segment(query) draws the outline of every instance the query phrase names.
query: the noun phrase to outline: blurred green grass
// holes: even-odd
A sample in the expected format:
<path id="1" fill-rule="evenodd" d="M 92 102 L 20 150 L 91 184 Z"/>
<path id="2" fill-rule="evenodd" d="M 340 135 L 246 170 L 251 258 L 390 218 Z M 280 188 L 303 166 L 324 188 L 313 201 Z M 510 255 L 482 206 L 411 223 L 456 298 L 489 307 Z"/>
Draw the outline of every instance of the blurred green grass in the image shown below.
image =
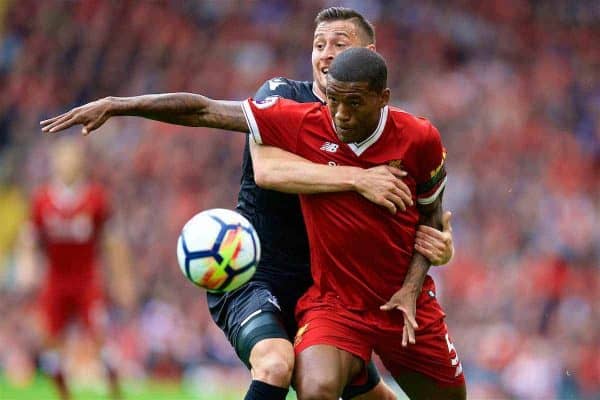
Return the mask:
<path id="1" fill-rule="evenodd" d="M 210 390 L 210 393 L 203 393 L 199 390 L 186 389 L 179 381 L 129 381 L 123 383 L 123 400 L 239 400 L 245 395 L 237 391 L 224 390 L 220 391 Z M 5 400 L 53 400 L 58 398 L 51 381 L 42 376 L 36 376 L 29 384 L 19 387 L 12 385 L 0 373 L 0 399 Z M 108 399 L 106 389 L 100 388 L 79 387 L 74 385 L 72 389 L 73 393 L 73 400 L 103 400 Z M 288 400 L 296 397 L 288 396 Z"/>
<path id="2" fill-rule="evenodd" d="M 197 386 L 183 385 L 182 381 L 138 380 L 136 381 L 126 381 L 122 383 L 123 395 L 123 400 L 242 400 L 245 394 L 245 389 L 240 390 L 239 385 L 232 383 L 231 387 L 239 388 L 235 390 L 226 387 L 215 389 L 214 386 L 202 389 Z M 59 400 L 51 381 L 43 375 L 39 374 L 29 383 L 24 386 L 16 386 L 7 380 L 0 371 L 0 400 Z M 105 387 L 94 388 L 72 385 L 72 400 L 106 400 L 110 398 Z M 393 381 L 386 382 L 395 390 L 399 400 L 408 400 Z M 286 400 L 297 400 L 296 394 L 291 388 Z"/>

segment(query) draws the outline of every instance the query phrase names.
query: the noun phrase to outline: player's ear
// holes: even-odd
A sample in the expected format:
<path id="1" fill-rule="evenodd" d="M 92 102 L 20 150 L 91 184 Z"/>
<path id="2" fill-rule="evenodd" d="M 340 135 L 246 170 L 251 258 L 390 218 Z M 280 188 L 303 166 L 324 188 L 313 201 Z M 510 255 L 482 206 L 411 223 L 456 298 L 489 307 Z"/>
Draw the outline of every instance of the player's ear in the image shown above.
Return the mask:
<path id="1" fill-rule="evenodd" d="M 367 44 L 366 48 L 372 51 L 376 51 L 376 47 L 374 43 L 372 43 L 368 45 Z"/>
<path id="2" fill-rule="evenodd" d="M 385 88 L 381 93 L 380 98 L 380 106 L 383 107 L 390 103 L 389 102 L 391 94 L 391 92 L 389 88 Z"/>

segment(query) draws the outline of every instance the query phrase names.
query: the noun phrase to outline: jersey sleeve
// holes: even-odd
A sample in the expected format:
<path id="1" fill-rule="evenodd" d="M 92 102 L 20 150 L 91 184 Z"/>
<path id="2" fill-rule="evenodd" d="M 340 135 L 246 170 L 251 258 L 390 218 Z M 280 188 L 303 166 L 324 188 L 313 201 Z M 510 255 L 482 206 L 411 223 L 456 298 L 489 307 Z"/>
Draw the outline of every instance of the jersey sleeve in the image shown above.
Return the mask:
<path id="1" fill-rule="evenodd" d="M 277 78 L 273 78 L 263 83 L 263 85 L 258 89 L 253 98 L 256 101 L 264 101 L 271 97 L 293 98 L 293 88 L 288 81 L 284 78 L 279 77 Z"/>
<path id="2" fill-rule="evenodd" d="M 255 143 L 278 147 L 291 152 L 297 152 L 300 130 L 305 114 L 305 107 L 298 103 L 276 97 L 270 97 L 263 101 L 259 101 L 252 99 L 245 100 L 242 104 L 242 108 L 248 124 L 251 138 Z"/>
<path id="3" fill-rule="evenodd" d="M 439 132 L 433 125 L 429 123 L 429 127 L 420 144 L 419 157 L 419 164 L 416 191 L 418 204 L 425 205 L 433 203 L 440 195 L 445 187 L 447 181 L 445 164 L 446 156 L 446 151 L 443 146 Z"/>

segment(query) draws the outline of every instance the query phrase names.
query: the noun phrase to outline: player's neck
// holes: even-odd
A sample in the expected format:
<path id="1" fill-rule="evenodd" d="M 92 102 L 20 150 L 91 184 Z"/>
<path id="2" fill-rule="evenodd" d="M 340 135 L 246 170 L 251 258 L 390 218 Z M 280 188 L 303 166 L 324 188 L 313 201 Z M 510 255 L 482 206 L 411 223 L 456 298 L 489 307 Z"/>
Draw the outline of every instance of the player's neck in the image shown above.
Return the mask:
<path id="1" fill-rule="evenodd" d="M 318 85 L 314 80 L 312 86 L 312 91 L 315 96 L 323 103 L 326 103 L 326 95 L 319 89 Z"/>
<path id="2" fill-rule="evenodd" d="M 52 187 L 54 192 L 62 197 L 66 198 L 70 198 L 77 197 L 79 193 L 81 193 L 82 189 L 86 186 L 84 180 L 80 178 L 68 181 L 57 179 L 52 180 Z"/>

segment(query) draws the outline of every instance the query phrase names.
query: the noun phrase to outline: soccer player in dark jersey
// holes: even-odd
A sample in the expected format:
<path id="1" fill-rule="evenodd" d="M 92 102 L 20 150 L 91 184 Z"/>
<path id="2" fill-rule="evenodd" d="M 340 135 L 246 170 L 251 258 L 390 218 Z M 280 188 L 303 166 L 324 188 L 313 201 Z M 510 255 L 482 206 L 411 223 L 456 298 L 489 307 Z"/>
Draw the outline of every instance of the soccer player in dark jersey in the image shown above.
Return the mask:
<path id="1" fill-rule="evenodd" d="M 253 179 L 272 188 L 292 192 L 341 191 L 361 188 L 348 184 L 352 180 L 360 181 L 361 174 L 372 173 L 366 180 L 377 179 L 389 184 L 390 172 L 384 169 L 351 170 L 344 174 L 344 168 L 322 168 L 299 161 L 295 164 L 282 155 L 280 150 L 260 147 L 258 152 L 253 148 L 256 177 L 253 173 L 248 148 L 244 158 L 244 174 L 238 209 L 254 223 L 262 240 L 268 246 L 256 276 L 250 284 L 231 294 L 216 296 L 209 295 L 213 316 L 225 332 L 243 361 L 251 365 L 254 381 L 246 398 L 280 398 L 282 392 L 276 389 L 289 385 L 293 363 L 293 350 L 288 338 L 294 335 L 296 325 L 292 314 L 296 301 L 312 281 L 308 276 L 308 252 L 304 224 L 300 217 L 297 197 L 257 188 Z M 335 56 L 347 47 L 362 46 L 374 48 L 373 29 L 359 14 L 347 9 L 332 8 L 322 11 L 317 18 L 313 51 L 313 72 L 315 83 L 294 81 L 282 78 L 270 80 L 261 87 L 255 97 L 262 100 L 274 95 L 304 102 L 322 102 L 327 68 Z M 439 243 L 420 250 L 428 254 L 437 265 L 452 250 L 435 236 L 424 242 Z M 377 398 L 392 397 L 383 384 L 377 385 L 379 377 L 373 374 L 367 384 L 344 397 L 349 397 L 376 387 L 370 394 Z M 404 207 L 402 198 L 397 197 L 394 202 L 380 196 L 374 201 L 391 209 Z M 154 118 L 171 122 L 188 124 L 176 114 L 166 119 L 164 114 Z M 269 161 L 269 156 L 275 173 L 261 166 Z M 370 193 L 364 188 L 361 193 L 368 198 Z M 332 145 L 327 149 L 334 150 L 336 146 Z M 94 123 L 87 128 L 97 128 Z"/>

